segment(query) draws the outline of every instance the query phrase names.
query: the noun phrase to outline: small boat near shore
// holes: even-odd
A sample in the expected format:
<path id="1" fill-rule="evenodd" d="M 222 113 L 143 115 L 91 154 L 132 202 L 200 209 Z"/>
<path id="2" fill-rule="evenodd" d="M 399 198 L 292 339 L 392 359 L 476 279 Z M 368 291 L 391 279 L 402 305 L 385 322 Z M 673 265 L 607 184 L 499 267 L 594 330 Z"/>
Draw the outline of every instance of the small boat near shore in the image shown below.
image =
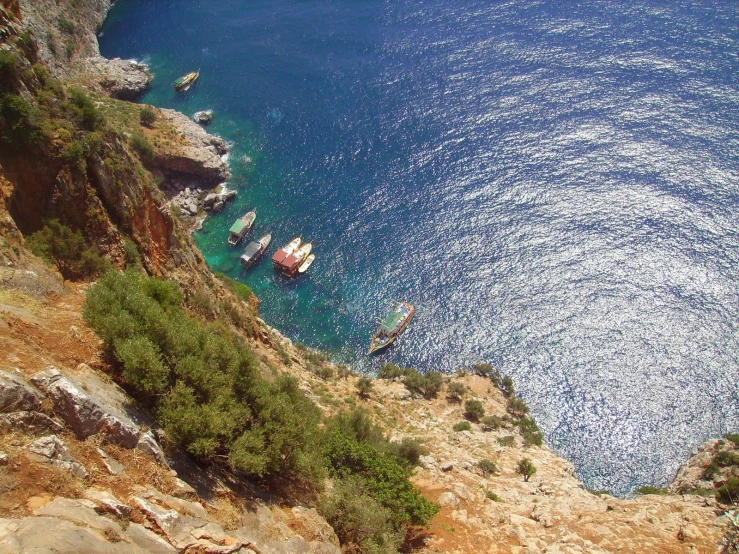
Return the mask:
<path id="1" fill-rule="evenodd" d="M 407 302 L 398 302 L 381 323 L 378 329 L 371 341 L 368 354 L 370 354 L 383 350 L 395 341 L 405 330 L 415 314 L 415 309 L 413 305 Z"/>
<path id="2" fill-rule="evenodd" d="M 271 232 L 256 241 L 253 241 L 248 244 L 243 254 L 240 258 L 241 265 L 245 268 L 249 267 L 264 254 L 271 241 L 272 237 Z"/>
<path id="3" fill-rule="evenodd" d="M 281 248 L 273 255 L 272 259 L 275 269 L 279 269 L 284 260 L 299 248 L 302 242 L 302 237 L 296 237 L 286 245 Z"/>
<path id="4" fill-rule="evenodd" d="M 256 209 L 248 212 L 234 223 L 230 228 L 228 241 L 230 245 L 235 246 L 246 236 L 252 227 L 256 217 Z"/>
<path id="5" fill-rule="evenodd" d="M 304 274 L 310 267 L 315 259 L 315 254 L 310 254 L 303 262 L 298 268 L 298 273 L 300 274 Z"/>
<path id="6" fill-rule="evenodd" d="M 281 262 L 275 266 L 277 270 L 287 276 L 291 277 L 297 274 L 300 266 L 304 263 L 311 253 L 312 247 L 312 243 L 308 242 L 303 244 L 295 251 L 289 255 Z"/>
<path id="7" fill-rule="evenodd" d="M 185 75 L 177 79 L 173 84 L 174 87 L 177 92 L 186 92 L 199 77 L 200 70 L 198 69 L 197 71 L 188 73 Z"/>

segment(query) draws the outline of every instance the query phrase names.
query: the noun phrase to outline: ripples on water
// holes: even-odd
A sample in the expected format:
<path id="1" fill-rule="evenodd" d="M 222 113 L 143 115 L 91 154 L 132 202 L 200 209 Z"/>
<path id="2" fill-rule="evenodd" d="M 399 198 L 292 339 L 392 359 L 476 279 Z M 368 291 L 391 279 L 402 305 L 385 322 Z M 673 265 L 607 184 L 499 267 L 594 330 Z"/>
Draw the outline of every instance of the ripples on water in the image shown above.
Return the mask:
<path id="1" fill-rule="evenodd" d="M 309 280 L 285 286 L 264 266 L 248 276 L 233 268 L 219 237 L 241 206 L 212 221 L 199 239 L 211 264 L 250 282 L 263 299 L 264 316 L 299 340 L 330 348 L 363 369 L 373 368 L 363 354 L 373 321 L 393 297 L 416 301 L 419 315 L 395 351 L 371 363 L 391 360 L 421 368 L 449 370 L 488 359 L 513 376 L 554 448 L 573 460 L 588 486 L 623 493 L 642 483 L 663 484 L 695 445 L 739 426 L 737 305 L 739 108 L 737 2 L 594 3 L 450 1 L 332 4 L 285 1 L 247 4 L 226 0 L 193 49 L 219 61 L 221 76 L 234 65 L 234 84 L 205 75 L 199 93 L 239 126 L 249 124 L 262 169 L 250 170 L 246 192 L 282 241 L 301 230 L 321 239 Z M 149 32 L 132 28 L 136 3 L 130 2 L 128 16 L 106 30 L 103 53 L 132 56 L 152 54 Z M 204 16 L 193 2 L 176 14 L 170 2 L 157 15 L 177 29 L 177 17 L 199 23 Z M 171 105 L 154 91 L 150 101 Z M 217 40 L 214 29 L 229 24 Z M 123 32 L 132 42 L 123 49 Z M 228 125 L 216 129 L 228 137 Z"/>

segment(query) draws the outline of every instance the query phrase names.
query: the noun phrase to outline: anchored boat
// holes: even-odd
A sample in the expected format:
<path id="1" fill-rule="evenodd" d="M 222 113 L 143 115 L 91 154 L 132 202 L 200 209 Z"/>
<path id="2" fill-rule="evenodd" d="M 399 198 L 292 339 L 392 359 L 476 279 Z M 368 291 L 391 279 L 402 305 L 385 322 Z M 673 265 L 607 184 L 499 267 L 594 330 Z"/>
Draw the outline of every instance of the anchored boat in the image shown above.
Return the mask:
<path id="1" fill-rule="evenodd" d="M 247 246 L 243 254 L 240 258 L 241 264 L 244 268 L 247 268 L 263 255 L 270 243 L 272 236 L 270 233 L 261 237 L 259 240 L 250 242 Z"/>
<path id="2" fill-rule="evenodd" d="M 311 253 L 312 247 L 312 243 L 306 243 L 301 245 L 298 249 L 289 255 L 281 262 L 275 266 L 280 272 L 288 276 L 293 276 L 297 273 L 299 268 Z"/>
<path id="3" fill-rule="evenodd" d="M 301 237 L 296 237 L 286 245 L 281 248 L 273 255 L 272 259 L 275 269 L 279 269 L 279 268 L 284 260 L 299 248 L 302 242 Z"/>
<path id="4" fill-rule="evenodd" d="M 394 342 L 398 336 L 404 332 L 411 320 L 415 314 L 415 309 L 413 305 L 407 302 L 400 302 L 390 312 L 381 323 L 377 331 L 372 339 L 368 353 L 371 354 L 384 349 Z"/>
<path id="5" fill-rule="evenodd" d="M 248 233 L 252 226 L 256 218 L 256 210 L 248 212 L 234 223 L 231 227 L 228 242 L 233 246 L 237 245 Z"/>
<path id="6" fill-rule="evenodd" d="M 305 260 L 298 268 L 298 273 L 301 274 L 305 273 L 309 268 L 312 264 L 315 259 L 315 254 L 310 254 Z"/>
<path id="7" fill-rule="evenodd" d="M 197 71 L 188 73 L 185 75 L 177 79 L 173 84 L 174 87 L 177 92 L 184 92 L 188 90 L 192 85 L 199 77 L 199 68 Z"/>

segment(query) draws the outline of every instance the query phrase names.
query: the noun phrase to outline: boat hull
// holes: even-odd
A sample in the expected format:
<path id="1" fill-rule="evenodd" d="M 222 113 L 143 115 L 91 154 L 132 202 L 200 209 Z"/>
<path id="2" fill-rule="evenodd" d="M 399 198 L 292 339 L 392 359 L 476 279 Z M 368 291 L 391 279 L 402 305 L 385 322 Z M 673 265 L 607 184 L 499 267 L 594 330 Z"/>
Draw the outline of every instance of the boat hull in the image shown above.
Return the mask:
<path id="1" fill-rule="evenodd" d="M 380 337 L 381 331 L 376 332 L 371 342 L 368 354 L 373 354 L 378 353 L 386 349 L 395 342 L 398 337 L 404 332 L 415 315 L 415 308 L 411 305 L 407 303 L 402 303 L 410 307 L 409 314 L 402 323 L 385 342 L 380 343 L 376 342 Z"/>

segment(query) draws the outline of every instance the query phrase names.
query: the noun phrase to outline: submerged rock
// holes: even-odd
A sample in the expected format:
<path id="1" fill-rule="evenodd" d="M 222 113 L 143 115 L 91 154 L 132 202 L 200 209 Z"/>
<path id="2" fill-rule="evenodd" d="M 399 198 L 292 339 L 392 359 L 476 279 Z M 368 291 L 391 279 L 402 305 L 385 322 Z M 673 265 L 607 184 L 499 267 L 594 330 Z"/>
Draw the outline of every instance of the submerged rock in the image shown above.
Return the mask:
<path id="1" fill-rule="evenodd" d="M 204 111 L 199 111 L 194 114 L 193 119 L 196 122 L 202 125 L 206 125 L 210 123 L 213 119 L 214 115 L 212 110 L 206 110 Z"/>

